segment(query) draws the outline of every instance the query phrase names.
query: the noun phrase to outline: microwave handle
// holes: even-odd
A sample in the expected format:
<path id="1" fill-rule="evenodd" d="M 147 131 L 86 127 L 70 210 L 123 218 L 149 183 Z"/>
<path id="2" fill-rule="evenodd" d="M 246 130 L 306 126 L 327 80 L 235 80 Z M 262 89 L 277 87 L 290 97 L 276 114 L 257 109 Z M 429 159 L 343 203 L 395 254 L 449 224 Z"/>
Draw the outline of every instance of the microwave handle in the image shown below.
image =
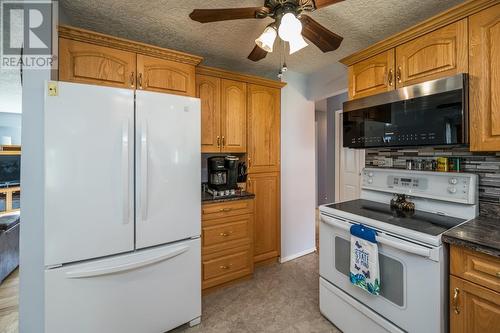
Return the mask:
<path id="1" fill-rule="evenodd" d="M 421 256 L 430 259 L 434 261 L 439 261 L 438 252 L 428 248 L 400 240 L 390 236 L 381 234 L 379 233 L 376 237 L 377 242 L 381 244 L 386 245 L 405 252 Z M 337 218 L 333 218 L 323 215 L 321 217 L 322 221 L 332 226 L 343 230 L 350 233 L 350 228 L 352 224 L 345 220 Z"/>

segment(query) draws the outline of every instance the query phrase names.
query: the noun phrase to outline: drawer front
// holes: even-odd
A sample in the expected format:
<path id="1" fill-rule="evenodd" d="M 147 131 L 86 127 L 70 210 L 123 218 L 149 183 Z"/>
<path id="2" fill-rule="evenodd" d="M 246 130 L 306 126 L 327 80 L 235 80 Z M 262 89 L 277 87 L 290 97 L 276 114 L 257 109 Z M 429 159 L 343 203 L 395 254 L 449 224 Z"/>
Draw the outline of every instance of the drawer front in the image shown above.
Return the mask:
<path id="1" fill-rule="evenodd" d="M 452 274 L 483 286 L 498 292 L 500 292 L 500 259 L 498 258 L 460 247 L 452 246 L 451 249 L 451 274 Z"/>
<path id="2" fill-rule="evenodd" d="M 202 231 L 203 247 L 208 247 L 232 242 L 238 240 L 246 239 L 249 240 L 250 238 L 250 234 L 251 216 L 246 215 L 228 219 L 224 219 L 225 223 L 212 226 L 204 226 Z"/>
<path id="3" fill-rule="evenodd" d="M 203 272 L 203 289 L 208 288 L 251 274 L 253 271 L 253 257 L 250 245 L 238 248 L 224 251 L 208 256 L 203 256 L 202 264 Z"/>
<path id="4" fill-rule="evenodd" d="M 239 200 L 237 201 L 225 202 L 223 203 L 205 204 L 202 207 L 202 219 L 205 220 L 225 217 L 246 214 L 253 212 L 253 200 Z"/>

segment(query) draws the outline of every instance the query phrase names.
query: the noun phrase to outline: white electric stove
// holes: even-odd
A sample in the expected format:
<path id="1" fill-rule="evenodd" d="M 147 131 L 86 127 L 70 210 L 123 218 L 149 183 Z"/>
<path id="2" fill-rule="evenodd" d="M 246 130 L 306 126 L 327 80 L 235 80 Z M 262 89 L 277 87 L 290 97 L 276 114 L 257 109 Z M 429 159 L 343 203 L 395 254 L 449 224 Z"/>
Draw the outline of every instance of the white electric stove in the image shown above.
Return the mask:
<path id="1" fill-rule="evenodd" d="M 323 315 L 346 333 L 362 331 L 374 333 L 381 332 L 417 332 L 442 333 L 447 332 L 448 266 L 448 254 L 441 242 L 441 235 L 446 231 L 478 216 L 478 204 L 477 175 L 461 173 L 445 173 L 366 168 L 362 173 L 363 181 L 361 199 L 321 206 L 320 243 L 320 309 Z M 380 296 L 374 296 L 351 284 L 349 278 L 350 256 L 350 226 L 360 223 L 376 230 L 379 253 L 381 292 Z M 415 212 L 403 212 L 391 208 L 390 202 L 395 194 L 406 194 L 415 205 Z"/>

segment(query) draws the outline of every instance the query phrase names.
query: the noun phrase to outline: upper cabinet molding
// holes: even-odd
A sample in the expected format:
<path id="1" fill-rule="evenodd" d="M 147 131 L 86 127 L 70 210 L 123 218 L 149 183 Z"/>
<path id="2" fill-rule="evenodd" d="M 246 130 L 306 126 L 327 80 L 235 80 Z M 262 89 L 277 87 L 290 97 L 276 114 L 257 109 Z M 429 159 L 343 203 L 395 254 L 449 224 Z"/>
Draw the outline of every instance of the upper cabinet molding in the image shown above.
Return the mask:
<path id="1" fill-rule="evenodd" d="M 286 86 L 286 82 L 282 82 L 251 75 L 238 73 L 220 69 L 211 67 L 203 66 L 199 66 L 195 68 L 197 74 L 210 76 L 222 78 L 230 80 L 243 82 L 265 86 L 280 89 Z"/>
<path id="2" fill-rule="evenodd" d="M 470 0 L 433 17 L 403 31 L 381 41 L 363 50 L 357 52 L 340 60 L 342 64 L 349 66 L 398 46 L 426 34 L 472 15 L 482 10 L 492 6 L 498 4 L 498 0 Z"/>
<path id="3" fill-rule="evenodd" d="M 58 31 L 59 37 L 93 44 L 112 48 L 151 56 L 163 59 L 196 66 L 202 62 L 203 58 L 201 57 L 173 50 L 163 48 L 143 43 L 107 35 L 83 29 L 62 25 L 58 25 Z"/>

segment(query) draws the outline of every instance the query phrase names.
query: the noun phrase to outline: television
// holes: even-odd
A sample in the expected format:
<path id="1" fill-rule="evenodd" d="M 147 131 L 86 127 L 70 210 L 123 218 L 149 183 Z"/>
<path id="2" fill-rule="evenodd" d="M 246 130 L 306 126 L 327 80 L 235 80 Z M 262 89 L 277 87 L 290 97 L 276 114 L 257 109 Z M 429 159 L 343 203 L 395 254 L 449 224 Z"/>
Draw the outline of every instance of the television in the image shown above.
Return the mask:
<path id="1" fill-rule="evenodd" d="M 21 155 L 2 155 L 0 158 L 0 187 L 4 187 L 19 186 L 20 182 L 21 159 Z"/>

